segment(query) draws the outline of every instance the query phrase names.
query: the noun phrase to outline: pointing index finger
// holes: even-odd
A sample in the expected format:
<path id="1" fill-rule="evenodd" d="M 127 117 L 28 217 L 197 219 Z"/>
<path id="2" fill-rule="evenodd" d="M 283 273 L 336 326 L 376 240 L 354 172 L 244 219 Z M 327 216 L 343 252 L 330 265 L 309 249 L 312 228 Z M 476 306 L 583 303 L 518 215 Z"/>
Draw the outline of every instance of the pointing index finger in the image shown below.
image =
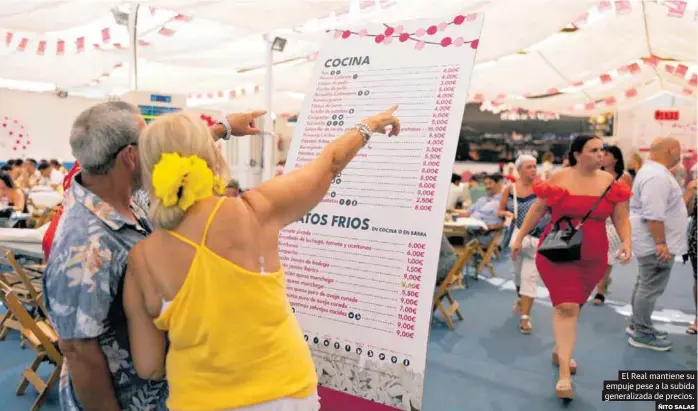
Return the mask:
<path id="1" fill-rule="evenodd" d="M 388 109 L 387 112 L 387 113 L 391 114 L 395 112 L 399 107 L 399 105 L 394 105 Z"/>

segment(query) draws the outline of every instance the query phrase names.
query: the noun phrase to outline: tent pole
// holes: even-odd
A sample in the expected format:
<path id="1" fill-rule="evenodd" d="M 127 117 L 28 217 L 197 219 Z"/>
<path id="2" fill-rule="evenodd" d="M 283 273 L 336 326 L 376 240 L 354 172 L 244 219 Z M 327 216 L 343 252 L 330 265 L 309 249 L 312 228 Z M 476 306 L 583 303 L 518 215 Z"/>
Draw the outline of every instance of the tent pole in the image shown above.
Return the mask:
<path id="1" fill-rule="evenodd" d="M 137 56 L 137 28 L 139 4 L 133 4 L 131 10 L 130 14 L 129 12 L 128 27 L 131 54 L 130 52 L 129 77 L 129 90 L 138 90 L 138 79 Z"/>
<path id="2" fill-rule="evenodd" d="M 263 142 L 263 158 L 262 181 L 272 178 L 275 167 L 274 159 L 275 155 L 275 142 L 274 127 L 272 117 L 272 79 L 273 57 L 272 40 L 269 34 L 264 34 L 265 52 L 265 66 L 266 70 L 263 88 L 265 108 L 267 112 L 264 117 L 263 124 L 264 129 Z"/>

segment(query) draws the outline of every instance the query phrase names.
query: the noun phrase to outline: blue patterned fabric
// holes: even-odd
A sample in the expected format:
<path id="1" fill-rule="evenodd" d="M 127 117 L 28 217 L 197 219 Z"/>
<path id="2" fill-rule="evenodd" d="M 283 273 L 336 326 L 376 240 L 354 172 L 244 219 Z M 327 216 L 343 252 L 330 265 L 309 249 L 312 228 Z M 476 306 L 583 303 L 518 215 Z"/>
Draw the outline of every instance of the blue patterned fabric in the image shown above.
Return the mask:
<path id="1" fill-rule="evenodd" d="M 130 205 L 138 223 L 129 221 L 110 206 L 80 184 L 80 173 L 65 196 L 65 210 L 58 227 L 44 276 L 45 302 L 52 322 L 61 339 L 97 339 L 107 360 L 118 400 L 123 411 L 166 411 L 167 386 L 165 381 L 145 381 L 137 376 L 131 357 L 127 325 L 122 302 L 122 285 L 129 251 L 139 241 L 145 238 L 152 230 L 142 209 L 134 202 Z M 73 388 L 66 361 L 63 365 L 60 381 L 59 394 L 62 411 L 78 411 L 82 410 Z"/>
<path id="2" fill-rule="evenodd" d="M 517 207 L 518 211 L 515 222 L 516 228 L 520 228 L 527 214 L 537 199 L 536 194 L 530 194 L 529 196 L 523 197 L 517 197 Z M 529 234 L 537 238 L 541 235 L 551 218 L 549 211 L 538 223 Z M 514 213 L 514 198 L 513 193 L 510 193 L 506 204 L 506 210 L 510 212 Z"/>

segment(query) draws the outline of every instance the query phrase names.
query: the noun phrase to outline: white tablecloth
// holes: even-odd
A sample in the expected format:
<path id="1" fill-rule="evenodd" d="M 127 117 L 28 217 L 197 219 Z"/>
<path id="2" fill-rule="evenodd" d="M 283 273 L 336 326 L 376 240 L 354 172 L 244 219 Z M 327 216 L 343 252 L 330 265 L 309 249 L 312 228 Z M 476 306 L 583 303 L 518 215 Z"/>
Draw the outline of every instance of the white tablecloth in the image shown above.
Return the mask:
<path id="1" fill-rule="evenodd" d="M 40 191 L 33 191 L 28 194 L 28 196 L 37 207 L 52 207 L 60 204 L 62 200 L 62 196 L 57 192 L 53 190 L 47 191 L 42 190 Z"/>
<path id="2" fill-rule="evenodd" d="M 43 251 L 41 247 L 43 237 L 48 228 L 49 224 L 45 225 L 37 229 L 0 228 L 0 247 L 10 249 L 16 254 L 43 260 Z"/>
<path id="3" fill-rule="evenodd" d="M 468 229 L 471 228 L 475 229 L 478 228 L 487 229 L 487 225 L 481 220 L 476 219 L 467 217 L 461 217 L 456 220 L 451 222 L 445 222 L 444 225 L 445 228 L 453 228 L 451 229 L 464 228 Z"/>

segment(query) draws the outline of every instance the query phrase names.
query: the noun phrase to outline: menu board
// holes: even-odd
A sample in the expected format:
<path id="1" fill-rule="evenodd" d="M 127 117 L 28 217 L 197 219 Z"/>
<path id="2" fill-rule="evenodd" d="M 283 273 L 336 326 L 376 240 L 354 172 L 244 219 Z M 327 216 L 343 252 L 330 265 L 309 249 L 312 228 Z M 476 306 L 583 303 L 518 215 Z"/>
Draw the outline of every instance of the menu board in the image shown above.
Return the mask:
<path id="1" fill-rule="evenodd" d="M 324 146 L 360 122 L 397 104 L 402 133 L 395 137 L 375 133 L 347 168 L 334 178 L 329 192 L 315 209 L 282 231 L 279 238 L 280 253 L 286 274 L 288 297 L 313 355 L 320 382 L 322 410 L 421 410 L 427 346 L 446 201 L 473 66 L 483 22 L 482 14 L 452 16 L 442 21 L 413 21 L 355 29 L 330 31 L 319 56 L 287 157 L 286 172 L 309 163 L 320 153 Z"/>

